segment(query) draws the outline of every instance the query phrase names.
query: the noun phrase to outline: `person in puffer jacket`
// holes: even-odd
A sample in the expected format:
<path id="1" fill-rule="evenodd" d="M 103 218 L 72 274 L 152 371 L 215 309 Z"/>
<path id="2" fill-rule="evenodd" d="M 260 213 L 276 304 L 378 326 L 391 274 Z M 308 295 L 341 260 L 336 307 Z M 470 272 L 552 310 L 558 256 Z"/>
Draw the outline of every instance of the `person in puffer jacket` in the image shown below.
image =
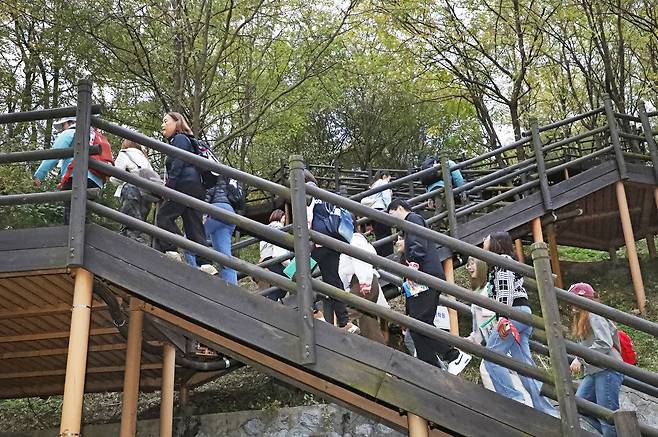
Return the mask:
<path id="1" fill-rule="evenodd" d="M 160 207 L 156 217 L 156 225 L 165 230 L 179 235 L 183 235 L 176 222 L 178 217 L 182 218 L 186 238 L 207 247 L 201 212 L 172 200 L 166 199 Z M 200 200 L 204 198 L 205 192 L 199 172 L 195 166 L 179 158 L 167 156 L 165 163 L 167 174 L 165 186 Z M 170 145 L 194 154 L 195 150 L 190 137 L 193 137 L 192 131 L 185 119 L 179 112 L 169 112 L 163 117 L 162 126 L 162 133 Z M 155 248 L 173 258 L 182 260 L 174 244 L 157 238 L 154 242 Z M 197 255 L 196 262 L 202 270 L 214 269 L 209 260 Z"/>

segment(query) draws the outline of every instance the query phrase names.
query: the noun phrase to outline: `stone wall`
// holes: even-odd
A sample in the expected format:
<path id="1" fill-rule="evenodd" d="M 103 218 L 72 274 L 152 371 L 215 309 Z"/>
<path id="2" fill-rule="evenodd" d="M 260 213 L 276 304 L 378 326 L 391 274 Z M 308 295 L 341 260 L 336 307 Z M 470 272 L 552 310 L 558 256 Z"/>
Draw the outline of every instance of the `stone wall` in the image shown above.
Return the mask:
<path id="1" fill-rule="evenodd" d="M 403 437 L 401 434 L 385 426 L 336 405 L 324 405 L 284 408 L 275 410 L 249 411 L 215 414 L 175 419 L 174 437 L 215 437 L 219 436 L 236 437 L 255 437 L 259 436 L 274 437 L 366 437 L 370 436 Z M 82 431 L 83 437 L 103 437 L 119 435 L 119 423 L 85 426 Z M 136 437 L 159 437 L 159 420 L 143 420 L 138 423 Z M 50 430 L 6 434 L 0 433 L 1 437 L 53 437 L 58 435 L 58 430 Z"/>

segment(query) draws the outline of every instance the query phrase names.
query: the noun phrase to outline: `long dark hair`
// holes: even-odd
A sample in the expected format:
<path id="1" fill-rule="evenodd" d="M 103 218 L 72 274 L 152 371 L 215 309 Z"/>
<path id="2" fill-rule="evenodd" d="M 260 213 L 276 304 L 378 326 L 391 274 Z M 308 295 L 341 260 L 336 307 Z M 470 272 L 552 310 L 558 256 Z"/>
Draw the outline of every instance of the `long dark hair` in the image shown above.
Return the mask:
<path id="1" fill-rule="evenodd" d="M 381 169 L 376 171 L 370 182 L 372 184 L 378 180 L 384 178 L 382 177 L 386 177 L 390 176 L 390 174 L 388 170 L 383 170 Z"/>
<path id="2" fill-rule="evenodd" d="M 495 232 L 489 235 L 490 240 L 489 251 L 494 253 L 503 255 L 507 255 L 516 260 L 513 242 L 508 232 Z"/>
<path id="3" fill-rule="evenodd" d="M 177 112 L 171 111 L 166 114 L 174 120 L 176 125 L 175 130 L 176 133 L 181 133 L 191 135 L 193 135 L 193 132 L 183 115 Z"/>

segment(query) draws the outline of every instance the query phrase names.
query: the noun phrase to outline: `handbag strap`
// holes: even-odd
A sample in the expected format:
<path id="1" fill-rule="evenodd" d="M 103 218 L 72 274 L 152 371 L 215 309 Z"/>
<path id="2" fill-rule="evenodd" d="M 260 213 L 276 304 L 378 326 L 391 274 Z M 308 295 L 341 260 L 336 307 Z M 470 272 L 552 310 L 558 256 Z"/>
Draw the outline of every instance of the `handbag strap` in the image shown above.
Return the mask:
<path id="1" fill-rule="evenodd" d="M 142 168 L 139 164 L 135 162 L 128 152 L 128 151 L 124 149 L 119 152 L 124 152 L 130 161 L 137 166 L 137 168 L 141 170 Z"/>

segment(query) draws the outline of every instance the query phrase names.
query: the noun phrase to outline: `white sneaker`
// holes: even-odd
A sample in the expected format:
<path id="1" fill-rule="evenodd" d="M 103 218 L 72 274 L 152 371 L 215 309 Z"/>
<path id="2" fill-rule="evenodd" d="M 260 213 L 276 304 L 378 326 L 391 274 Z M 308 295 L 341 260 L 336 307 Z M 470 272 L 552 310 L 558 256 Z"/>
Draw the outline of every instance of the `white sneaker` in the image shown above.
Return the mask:
<path id="1" fill-rule="evenodd" d="M 466 366 L 472 358 L 472 356 L 461 351 L 459 351 L 458 357 L 452 361 L 448 363 L 448 371 L 450 374 L 457 375 L 463 371 Z"/>
<path id="2" fill-rule="evenodd" d="M 167 257 L 173 260 L 182 262 L 182 258 L 181 254 L 177 251 L 166 251 L 165 254 Z"/>
<path id="3" fill-rule="evenodd" d="M 199 267 L 200 270 L 212 276 L 216 275 L 218 274 L 218 270 L 211 264 L 204 264 Z"/>

